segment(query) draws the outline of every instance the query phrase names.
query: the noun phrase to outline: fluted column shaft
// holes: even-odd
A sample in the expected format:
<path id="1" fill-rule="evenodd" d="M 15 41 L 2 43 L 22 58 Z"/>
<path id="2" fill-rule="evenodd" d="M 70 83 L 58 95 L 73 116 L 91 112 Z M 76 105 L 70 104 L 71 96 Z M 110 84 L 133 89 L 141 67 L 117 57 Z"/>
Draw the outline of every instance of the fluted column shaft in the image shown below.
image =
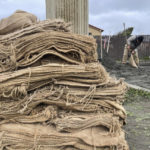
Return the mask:
<path id="1" fill-rule="evenodd" d="M 88 33 L 88 0 L 46 0 L 46 18 L 49 19 L 54 19 L 59 18 L 63 19 L 67 22 L 71 22 L 72 24 L 72 30 L 74 33 L 87 35 Z"/>

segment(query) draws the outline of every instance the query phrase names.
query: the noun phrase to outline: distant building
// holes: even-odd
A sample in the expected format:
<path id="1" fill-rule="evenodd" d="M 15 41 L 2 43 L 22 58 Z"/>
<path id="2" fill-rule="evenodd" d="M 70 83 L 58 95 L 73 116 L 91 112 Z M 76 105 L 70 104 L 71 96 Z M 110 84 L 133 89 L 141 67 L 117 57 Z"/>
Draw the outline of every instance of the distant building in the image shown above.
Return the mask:
<path id="1" fill-rule="evenodd" d="M 101 29 L 90 24 L 89 25 L 89 35 L 96 36 L 101 36 L 101 35 L 104 30 Z"/>
<path id="2" fill-rule="evenodd" d="M 101 41 L 102 43 L 101 39 L 102 41 L 102 36 L 101 36 L 103 31 L 105 31 L 101 29 L 90 24 L 89 25 L 89 35 L 94 37 L 96 40 L 97 46 L 98 60 L 100 60 L 102 56 L 100 55 L 102 55 L 101 52 Z"/>

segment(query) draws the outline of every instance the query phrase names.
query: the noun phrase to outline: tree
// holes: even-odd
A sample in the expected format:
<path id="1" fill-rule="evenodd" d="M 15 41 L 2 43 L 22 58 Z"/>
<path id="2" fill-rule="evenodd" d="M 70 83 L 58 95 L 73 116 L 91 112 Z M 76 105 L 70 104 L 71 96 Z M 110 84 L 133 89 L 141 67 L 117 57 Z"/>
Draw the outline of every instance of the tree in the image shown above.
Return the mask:
<path id="1" fill-rule="evenodd" d="M 118 33 L 117 36 L 125 36 L 129 37 L 131 35 L 134 28 L 132 27 L 130 27 Z"/>

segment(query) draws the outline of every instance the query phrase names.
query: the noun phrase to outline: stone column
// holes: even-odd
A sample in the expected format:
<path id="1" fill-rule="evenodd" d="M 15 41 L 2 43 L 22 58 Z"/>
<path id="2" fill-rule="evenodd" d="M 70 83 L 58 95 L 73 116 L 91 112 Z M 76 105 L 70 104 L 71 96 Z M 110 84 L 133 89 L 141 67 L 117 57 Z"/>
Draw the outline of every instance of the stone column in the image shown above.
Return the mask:
<path id="1" fill-rule="evenodd" d="M 46 0 L 46 18 L 49 19 L 56 19 L 61 18 L 59 19 L 64 19 L 65 22 L 71 22 L 72 24 L 72 31 L 75 33 L 79 34 L 88 35 L 88 0 Z"/>

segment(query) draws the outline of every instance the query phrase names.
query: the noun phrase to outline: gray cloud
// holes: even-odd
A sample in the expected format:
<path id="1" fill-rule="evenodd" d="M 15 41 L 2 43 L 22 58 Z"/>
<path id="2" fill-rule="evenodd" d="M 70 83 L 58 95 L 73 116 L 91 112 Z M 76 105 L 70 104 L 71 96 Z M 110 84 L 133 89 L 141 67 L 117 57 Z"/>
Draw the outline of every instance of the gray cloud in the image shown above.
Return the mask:
<path id="1" fill-rule="evenodd" d="M 115 10 L 120 11 L 120 10 L 123 11 L 133 11 L 137 10 L 140 11 L 144 11 L 149 10 L 150 1 L 148 0 L 89 0 L 90 11 L 92 14 L 103 13 L 107 13 Z"/>
<path id="2" fill-rule="evenodd" d="M 90 24 L 92 24 L 105 30 L 104 31 L 103 35 L 104 34 L 114 34 L 122 30 L 123 30 L 123 23 L 126 23 L 126 27 L 130 27 L 130 26 L 134 27 L 134 31 L 133 34 L 150 34 L 150 31 L 148 22 L 150 19 L 150 1 L 148 0 L 89 0 L 89 11 L 90 9 L 89 20 Z"/>

